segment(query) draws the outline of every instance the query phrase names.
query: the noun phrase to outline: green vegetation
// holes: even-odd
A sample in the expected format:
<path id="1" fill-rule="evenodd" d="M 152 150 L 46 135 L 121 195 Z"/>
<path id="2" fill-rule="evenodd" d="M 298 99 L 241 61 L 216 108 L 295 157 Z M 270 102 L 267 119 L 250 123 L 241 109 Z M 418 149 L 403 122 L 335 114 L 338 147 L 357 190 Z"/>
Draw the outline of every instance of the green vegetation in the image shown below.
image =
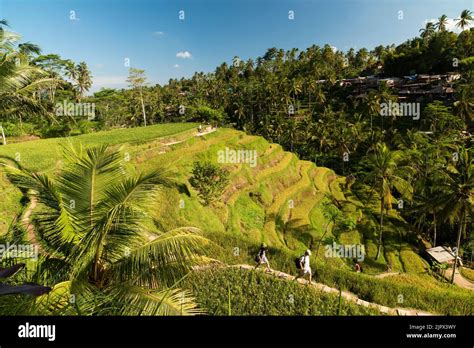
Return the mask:
<path id="1" fill-rule="evenodd" d="M 469 268 L 462 267 L 461 270 L 461 274 L 466 278 L 472 282 L 474 282 L 474 270 Z"/>
<path id="2" fill-rule="evenodd" d="M 163 166 L 170 168 L 178 188 L 162 188 L 146 208 L 151 220 L 145 223 L 147 231 L 153 228 L 165 231 L 192 225 L 203 230 L 206 237 L 221 247 L 211 256 L 229 264 L 252 263 L 260 242 L 273 236 L 268 254 L 273 268 L 294 274 L 294 259 L 313 242 L 313 250 L 320 250 L 319 255 L 313 254 L 316 280 L 335 287 L 351 291 L 363 299 L 389 306 L 411 307 L 443 314 L 467 314 L 472 312 L 472 304 L 465 291 L 444 285 L 426 273 L 427 265 L 407 242 L 397 247 L 398 238 L 396 214 L 392 210 L 387 220 L 384 242 L 385 257 L 375 260 L 377 245 L 368 235 L 367 225 L 377 225 L 377 220 L 370 217 L 380 208 L 376 204 L 364 208 L 367 213 L 361 216 L 360 210 L 363 205 L 356 197 L 343 192 L 342 185 L 334 185 L 334 172 L 300 160 L 292 156 L 291 162 L 281 148 L 258 137 L 250 137 L 232 129 L 220 129 L 203 137 L 194 137 L 190 131 L 179 132 L 166 139 L 127 143 L 124 149 L 130 155 L 130 163 L 125 163 L 128 171 L 139 165 L 141 170 L 151 170 Z M 242 165 L 228 164 L 223 166 L 229 173 L 230 182 L 222 196 L 227 205 L 203 206 L 195 193 L 179 189 L 188 184 L 196 159 L 217 164 L 217 152 L 226 148 L 258 148 L 258 165 L 254 168 Z M 353 273 L 351 260 L 344 262 L 337 258 L 326 258 L 323 246 L 334 241 L 340 243 L 364 243 L 368 254 L 363 263 L 364 273 L 384 272 L 388 263 L 409 274 L 401 281 L 386 279 L 377 279 L 372 276 Z M 42 159 L 43 143 L 50 144 L 53 139 L 45 139 L 3 147 L 15 153 L 17 148 L 29 144 L 37 156 L 35 162 L 45 165 L 40 169 L 49 173 L 52 168 L 45 166 L 60 159 Z M 158 135 L 168 130 L 168 125 L 126 130 L 130 132 L 153 129 Z M 158 145 L 181 137 L 184 139 L 165 152 Z M 97 143 L 113 138 L 107 136 L 107 132 L 88 135 Z M 325 208 L 333 210 L 338 222 L 335 226 L 330 213 L 324 213 Z M 396 302 L 398 294 L 405 295 L 405 301 L 402 305 Z M 434 288 L 425 294 L 427 284 Z M 289 210 L 289 199 L 293 200 L 293 208 Z M 327 226 L 333 226 L 325 232 Z"/>
<path id="3" fill-rule="evenodd" d="M 44 139 L 44 140 L 19 143 L 12 146 L 0 147 L 0 156 L 8 156 L 14 159 L 20 154 L 19 161 L 28 164 L 31 169 L 43 171 L 53 169 L 57 162 L 61 157 L 61 147 L 69 142 L 74 145 L 81 144 L 84 146 L 93 146 L 103 144 L 115 145 L 122 144 L 136 145 L 142 143 L 150 142 L 162 138 L 173 136 L 179 136 L 180 134 L 196 128 L 197 124 L 187 123 L 174 123 L 162 125 L 152 126 L 144 128 L 126 129 L 118 129 L 87 134 L 75 137 L 65 138 Z"/>
<path id="4" fill-rule="evenodd" d="M 349 272 L 345 270 L 330 268 L 321 264 L 316 270 L 316 280 L 332 286 L 336 286 L 356 294 L 367 301 L 374 302 L 391 307 L 417 308 L 428 312 L 446 315 L 474 315 L 474 298 L 472 295 L 472 290 L 459 289 L 454 286 L 441 283 L 437 281 L 428 274 L 402 273 L 401 275 L 378 279 L 368 275 Z"/>
<path id="5" fill-rule="evenodd" d="M 220 198 L 225 188 L 229 181 L 228 176 L 228 172 L 209 162 L 199 163 L 201 162 L 196 162 L 193 167 L 192 175 L 189 181 L 192 187 L 198 191 L 198 195 L 202 200 L 204 204 L 208 205 Z"/>
<path id="6" fill-rule="evenodd" d="M 124 155 L 103 145 L 86 149 L 70 147 L 64 150 L 65 163 L 59 175 L 55 178 L 23 168 L 18 162 L 4 163 L 9 181 L 23 191 L 38 210 L 33 221 L 35 238 L 31 242 L 41 249 L 41 254 L 49 256 L 47 260 L 36 265 L 34 278 L 54 287 L 44 305 L 46 311 L 52 306 L 62 306 L 61 302 L 71 294 L 86 302 L 95 302 L 95 293 L 100 292 L 103 296 L 102 302 L 95 304 L 97 313 L 112 309 L 110 314 L 123 315 L 195 314 L 200 312 L 189 293 L 173 287 L 176 282 L 190 270 L 192 266 L 200 264 L 207 240 L 198 234 L 194 228 L 182 228 L 163 233 L 156 229 L 147 229 L 145 208 L 158 188 L 164 186 L 170 187 L 172 183 L 164 169 L 156 169 L 152 172 L 129 176 L 124 169 Z M 59 296 L 55 290 L 61 282 L 61 287 Z M 53 261 L 57 266 L 43 267 Z"/>
<path id="7" fill-rule="evenodd" d="M 314 315 L 382 315 L 378 310 L 359 306 L 353 303 L 343 300 L 340 307 L 338 295 L 324 293 L 308 286 L 302 286 L 296 283 L 279 279 L 257 272 L 234 269 L 219 269 L 212 271 L 203 271 L 192 273 L 186 281 L 187 286 L 195 294 L 198 301 L 208 314 L 222 316 L 231 314 L 236 316 L 249 315 L 260 316 L 271 315 L 275 316 Z M 222 291 L 229 287 L 230 291 Z"/>
<path id="8" fill-rule="evenodd" d="M 260 243 L 267 243 L 271 266 L 288 273 L 294 273 L 294 258 L 311 248 L 315 280 L 355 294 L 365 300 L 393 307 L 409 307 L 445 315 L 473 315 L 474 307 L 472 292 L 447 283 L 420 255 L 428 246 L 455 245 L 457 254 L 469 259 L 474 213 L 473 91 L 474 81 L 474 28 L 468 28 L 473 15 L 466 9 L 456 24 L 463 31 L 458 34 L 446 30 L 446 15 L 425 26 L 417 37 L 395 46 L 343 51 L 314 45 L 302 51 L 269 48 L 262 57 L 218 66 L 212 74 L 196 73 L 192 78 L 172 79 L 164 86 L 147 86 L 145 70 L 130 68 L 129 89 L 106 89 L 86 97 L 92 80 L 86 62 L 76 63 L 55 55 L 42 55 L 38 46 L 19 42 L 19 36 L 8 31 L 6 21 L 0 21 L 0 120 L 1 124 L 0 233 L 3 242 L 24 242 L 42 247 L 38 264 L 27 259 L 25 269 L 7 278 L 10 286 L 33 282 L 51 287 L 49 294 L 33 299 L 17 295 L 14 306 L 0 296 L 0 313 L 27 314 L 196 314 L 203 310 L 215 315 L 345 315 L 378 313 L 301 286 L 261 274 L 230 269 L 188 273 L 192 266 L 209 261 L 204 254 L 227 264 L 252 263 Z M 333 243 L 364 246 L 363 274 L 353 272 L 354 258 L 328 257 L 324 251 Z M 81 115 L 58 115 L 57 104 L 94 103 L 94 119 L 86 119 Z M 217 154 L 228 149 L 256 152 L 255 165 L 240 161 L 222 161 Z M 417 115 L 383 114 L 388 104 L 404 100 L 420 107 Z M 198 121 L 220 126 L 216 131 L 197 135 Z M 66 298 L 73 292 L 79 299 L 72 305 Z M 445 74 L 440 79 L 419 74 Z M 2 268 L 15 260 L 0 260 Z M 470 280 L 470 269 L 460 270 Z M 295 303 L 286 304 L 291 294 Z"/>

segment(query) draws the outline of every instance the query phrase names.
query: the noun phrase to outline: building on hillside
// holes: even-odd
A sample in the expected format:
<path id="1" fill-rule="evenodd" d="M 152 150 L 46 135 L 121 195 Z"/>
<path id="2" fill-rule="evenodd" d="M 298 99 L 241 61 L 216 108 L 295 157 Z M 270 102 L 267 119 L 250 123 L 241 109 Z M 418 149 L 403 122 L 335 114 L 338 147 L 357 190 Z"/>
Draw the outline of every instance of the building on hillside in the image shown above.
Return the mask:
<path id="1" fill-rule="evenodd" d="M 452 248 L 441 246 L 436 247 L 425 250 L 428 255 L 431 261 L 435 261 L 441 264 L 447 264 L 450 266 L 454 265 L 455 256 L 454 252 L 450 249 Z"/>
<path id="2" fill-rule="evenodd" d="M 379 85 L 384 82 L 390 87 L 393 87 L 402 85 L 405 81 L 404 79 L 396 77 L 389 77 L 387 78 L 382 78 L 377 81 Z"/>

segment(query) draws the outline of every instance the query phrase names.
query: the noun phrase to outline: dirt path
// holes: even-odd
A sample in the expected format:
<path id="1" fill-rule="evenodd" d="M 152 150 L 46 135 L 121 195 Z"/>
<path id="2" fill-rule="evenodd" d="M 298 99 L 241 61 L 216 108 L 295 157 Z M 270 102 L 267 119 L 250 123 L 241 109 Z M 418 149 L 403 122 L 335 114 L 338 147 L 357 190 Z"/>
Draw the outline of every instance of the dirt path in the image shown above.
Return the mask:
<path id="1" fill-rule="evenodd" d="M 459 272 L 459 268 L 457 270 L 454 277 L 454 283 L 460 287 L 471 290 L 474 290 L 474 284 L 468 280 L 463 277 Z M 452 273 L 452 268 L 450 268 L 445 271 L 445 278 L 451 281 Z"/>
<path id="2" fill-rule="evenodd" d="M 383 273 L 380 274 L 376 275 L 375 274 L 375 278 L 384 278 L 390 276 L 400 275 L 402 273 L 398 272 L 387 272 Z"/>
<path id="3" fill-rule="evenodd" d="M 353 302 L 358 305 L 379 310 L 382 314 L 405 316 L 430 316 L 435 314 L 427 312 L 415 309 L 399 308 L 400 307 L 393 308 L 370 302 L 361 299 L 356 295 L 350 292 L 342 291 L 341 295 L 345 300 Z M 311 282 L 311 286 L 323 292 L 339 295 L 339 289 L 333 288 L 321 283 Z M 266 274 L 289 281 L 294 281 L 295 277 L 289 274 L 276 270 L 272 270 L 272 272 Z M 226 265 L 225 267 L 244 269 L 250 271 L 255 269 L 255 266 L 244 264 L 238 265 Z M 197 271 L 214 267 L 215 265 L 203 266 L 193 268 Z M 307 280 L 301 279 L 302 278 L 295 280 L 301 284 L 308 284 Z M 259 268 L 258 271 L 265 272 L 264 268 Z"/>
<path id="4" fill-rule="evenodd" d="M 30 202 L 23 215 L 21 221 L 22 226 L 26 230 L 27 234 L 28 241 L 37 248 L 38 252 L 43 253 L 44 251 L 41 246 L 36 237 L 36 236 L 33 225 L 31 224 L 30 217 L 37 204 L 37 202 L 36 198 L 31 198 Z"/>
<path id="5" fill-rule="evenodd" d="M 203 136 L 216 131 L 218 129 L 211 127 L 207 127 L 206 130 L 200 133 L 199 132 L 193 135 L 196 137 L 198 137 Z M 191 137 L 188 137 L 178 141 L 173 141 L 168 143 L 164 143 L 163 146 L 171 146 L 173 145 L 182 143 L 188 140 Z"/>
<path id="6" fill-rule="evenodd" d="M 163 147 L 159 154 L 163 154 L 168 152 L 167 151 L 166 148 L 170 146 L 178 144 L 183 143 L 192 137 L 192 136 L 188 137 L 187 137 L 181 140 L 164 143 L 162 145 Z M 200 133 L 198 132 L 194 134 L 194 137 L 200 137 L 216 131 L 218 129 L 211 127 L 209 127 L 204 130 L 204 131 Z"/>
<path id="7" fill-rule="evenodd" d="M 199 132 L 196 134 L 194 135 L 197 137 L 203 136 L 208 134 L 211 133 L 215 132 L 217 129 L 217 128 L 209 126 L 205 129 L 205 130 L 200 133 Z"/>

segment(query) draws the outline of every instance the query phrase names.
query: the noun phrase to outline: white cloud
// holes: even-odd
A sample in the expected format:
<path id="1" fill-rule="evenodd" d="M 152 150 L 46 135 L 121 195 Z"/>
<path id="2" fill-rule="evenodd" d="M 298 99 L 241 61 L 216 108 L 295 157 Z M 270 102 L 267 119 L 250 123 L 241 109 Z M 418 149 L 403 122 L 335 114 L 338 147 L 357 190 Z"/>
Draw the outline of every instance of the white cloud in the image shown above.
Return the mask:
<path id="1" fill-rule="evenodd" d="M 332 51 L 335 53 L 337 53 L 338 49 L 337 47 L 333 46 L 331 46 Z"/>
<path id="2" fill-rule="evenodd" d="M 190 52 L 188 51 L 180 51 L 182 52 L 178 52 L 176 55 L 177 58 L 188 59 L 192 58 L 192 56 Z"/>
<path id="3" fill-rule="evenodd" d="M 177 64 L 176 64 L 172 67 L 177 68 L 181 67 Z"/>
<path id="4" fill-rule="evenodd" d="M 155 31 L 154 33 L 153 31 L 153 36 L 160 37 L 164 36 L 165 33 L 162 31 Z"/>

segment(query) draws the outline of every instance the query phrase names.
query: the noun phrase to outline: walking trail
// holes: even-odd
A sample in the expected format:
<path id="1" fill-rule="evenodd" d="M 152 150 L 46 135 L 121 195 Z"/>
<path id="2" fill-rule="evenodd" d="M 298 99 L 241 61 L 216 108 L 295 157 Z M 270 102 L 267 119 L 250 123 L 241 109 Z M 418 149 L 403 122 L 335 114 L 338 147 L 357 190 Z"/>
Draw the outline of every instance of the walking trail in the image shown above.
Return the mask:
<path id="1" fill-rule="evenodd" d="M 30 203 L 25 211 L 21 220 L 22 227 L 26 230 L 27 234 L 28 241 L 37 248 L 38 252 L 43 253 L 44 253 L 44 251 L 41 246 L 36 237 L 35 231 L 33 225 L 31 224 L 30 217 L 34 208 L 36 207 L 37 203 L 37 202 L 36 198 L 32 197 L 31 198 Z"/>
<path id="2" fill-rule="evenodd" d="M 457 268 L 454 278 L 454 283 L 460 287 L 467 289 L 474 290 L 474 284 L 463 277 L 459 272 L 459 268 Z M 451 281 L 452 273 L 453 269 L 452 268 L 448 268 L 445 272 L 445 278 L 446 278 L 450 281 Z"/>
<path id="3" fill-rule="evenodd" d="M 377 278 L 384 278 L 390 276 L 400 275 L 402 273 L 398 272 L 384 272 L 386 273 L 382 273 L 374 276 Z"/>
<path id="4" fill-rule="evenodd" d="M 164 147 L 160 150 L 159 154 L 163 154 L 167 152 L 167 148 L 170 146 L 182 143 L 186 141 L 192 137 L 192 136 L 196 137 L 200 137 L 216 131 L 218 129 L 210 126 L 201 132 L 197 131 L 191 136 L 186 137 L 180 140 L 177 140 L 166 143 L 161 143 L 160 145 Z M 145 152 L 152 151 L 155 149 L 151 148 L 144 151 Z"/>

